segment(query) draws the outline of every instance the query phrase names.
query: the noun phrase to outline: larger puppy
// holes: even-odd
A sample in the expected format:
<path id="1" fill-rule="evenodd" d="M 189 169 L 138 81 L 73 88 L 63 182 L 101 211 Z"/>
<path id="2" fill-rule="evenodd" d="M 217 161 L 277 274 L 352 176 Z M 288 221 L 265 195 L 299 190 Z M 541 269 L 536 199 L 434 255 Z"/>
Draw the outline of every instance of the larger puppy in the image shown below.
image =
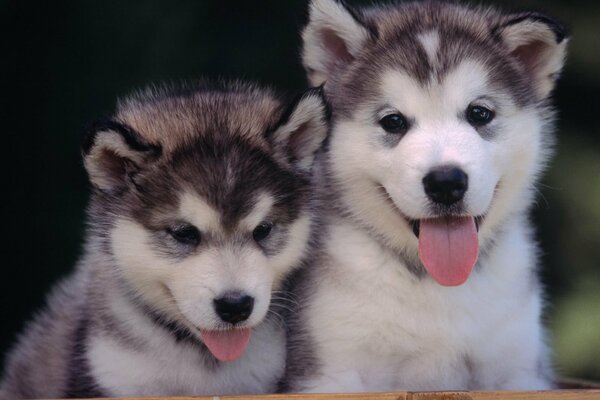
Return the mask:
<path id="1" fill-rule="evenodd" d="M 278 302 L 283 309 L 281 287 L 289 273 L 299 266 L 307 253 L 313 218 L 310 183 L 313 154 L 326 135 L 325 108 L 318 90 L 310 91 L 289 107 L 270 92 L 245 84 L 198 85 L 149 90 L 122 101 L 113 117 L 93 127 L 83 147 L 84 162 L 93 187 L 88 216 L 88 231 L 84 254 L 75 273 L 54 290 L 45 309 L 29 325 L 8 358 L 5 376 L 0 385 L 0 398 L 119 397 L 273 392 L 284 370 L 285 340 Z"/>
<path id="2" fill-rule="evenodd" d="M 536 270 L 537 251 L 527 213 L 533 198 L 536 181 L 550 154 L 553 115 L 548 99 L 562 67 L 567 40 L 563 26 L 539 13 L 504 14 L 492 9 L 472 8 L 444 2 L 401 3 L 357 10 L 335 0 L 314 0 L 310 7 L 310 20 L 304 31 L 303 61 L 312 85 L 325 84 L 325 93 L 332 106 L 332 133 L 322 161 L 331 212 L 325 217 L 329 230 L 319 259 L 300 281 L 297 290 L 302 307 L 292 322 L 289 363 L 283 386 L 286 390 L 319 392 L 346 391 L 493 389 L 550 389 L 552 376 L 541 320 L 542 298 Z"/>

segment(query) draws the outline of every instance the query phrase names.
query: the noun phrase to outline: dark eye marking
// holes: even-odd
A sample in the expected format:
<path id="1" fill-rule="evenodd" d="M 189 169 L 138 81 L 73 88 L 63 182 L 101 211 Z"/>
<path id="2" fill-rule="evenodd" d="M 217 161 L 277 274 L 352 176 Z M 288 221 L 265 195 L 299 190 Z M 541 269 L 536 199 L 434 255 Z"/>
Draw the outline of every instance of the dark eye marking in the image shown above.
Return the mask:
<path id="1" fill-rule="evenodd" d="M 176 241 L 182 244 L 190 246 L 196 246 L 200 243 L 201 239 L 201 234 L 199 230 L 194 226 L 190 224 L 182 224 L 167 228 L 167 233 L 173 237 Z"/>
<path id="2" fill-rule="evenodd" d="M 467 120 L 472 126 L 476 127 L 480 127 L 488 124 L 493 120 L 495 115 L 494 111 L 482 106 L 478 105 L 470 105 L 466 111 L 466 116 Z"/>
<path id="3" fill-rule="evenodd" d="M 398 112 L 396 112 L 383 116 L 379 121 L 380 126 L 388 133 L 393 134 L 405 134 L 409 127 L 408 121 L 405 116 Z"/>
<path id="4" fill-rule="evenodd" d="M 256 242 L 260 242 L 265 239 L 269 236 L 271 232 L 273 227 L 273 223 L 269 222 L 262 222 L 254 228 L 253 233 L 252 231 L 253 238 Z"/>

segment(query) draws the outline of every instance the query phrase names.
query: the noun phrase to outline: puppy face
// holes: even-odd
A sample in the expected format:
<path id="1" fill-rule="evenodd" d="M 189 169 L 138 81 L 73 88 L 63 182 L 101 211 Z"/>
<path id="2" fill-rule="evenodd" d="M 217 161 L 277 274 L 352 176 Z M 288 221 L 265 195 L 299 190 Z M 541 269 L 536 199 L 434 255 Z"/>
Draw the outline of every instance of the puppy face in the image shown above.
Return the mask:
<path id="1" fill-rule="evenodd" d="M 160 164 L 135 178 L 138 189 L 131 193 L 131 208 L 126 218 L 118 218 L 112 236 L 112 246 L 119 267 L 130 284 L 148 300 L 199 329 L 224 329 L 230 326 L 255 326 L 265 317 L 270 303 L 270 294 L 302 257 L 309 234 L 310 217 L 302 204 L 307 202 L 307 181 L 278 166 L 269 156 L 246 145 L 229 141 L 222 144 L 202 142 L 192 150 L 175 155 L 170 163 Z M 247 319 L 236 321 L 236 317 L 223 317 L 216 306 L 220 300 L 229 298 L 232 302 L 246 297 L 251 299 Z"/>
<path id="2" fill-rule="evenodd" d="M 342 197 L 344 211 L 366 226 L 388 245 L 404 255 L 417 270 L 421 263 L 435 280 L 444 285 L 458 285 L 466 280 L 477 259 L 480 247 L 491 243 L 492 232 L 513 213 L 522 211 L 530 202 L 533 185 L 548 156 L 551 140 L 546 125 L 553 115 L 546 102 L 563 64 L 566 42 L 564 29 L 550 18 L 534 13 L 504 15 L 494 10 L 471 8 L 446 3 L 398 4 L 357 10 L 332 0 L 314 0 L 310 8 L 310 20 L 303 33 L 304 47 L 303 60 L 310 80 L 315 84 L 325 81 L 325 91 L 332 105 L 333 125 L 329 153 L 329 165 L 332 181 Z"/>
<path id="3" fill-rule="evenodd" d="M 376 86 L 378 94 L 358 107 L 350 118 L 339 118 L 333 130 L 330 149 L 332 172 L 337 179 L 350 194 L 352 204 L 363 203 L 380 202 L 382 207 L 393 208 L 403 218 L 397 219 L 395 230 L 404 231 L 408 239 L 416 243 L 416 238 L 410 238 L 414 222 L 430 218 L 466 215 L 480 218 L 483 227 L 483 217 L 494 211 L 489 218 L 500 220 L 507 211 L 502 205 L 521 201 L 515 196 L 522 196 L 544 157 L 542 149 L 541 130 L 543 119 L 534 107 L 521 107 L 508 91 L 493 85 L 489 78 L 489 69 L 475 60 L 466 60 L 451 70 L 439 81 L 419 82 L 404 71 L 391 69 L 383 71 Z M 456 198 L 445 199 L 427 184 L 432 175 L 445 169 L 454 169 L 464 176 L 464 186 Z M 481 229 L 482 235 L 489 231 Z"/>
<path id="4" fill-rule="evenodd" d="M 278 289 L 288 273 L 300 264 L 308 243 L 313 216 L 310 207 L 310 176 L 314 155 L 326 135 L 325 109 L 319 91 L 308 91 L 287 109 L 272 98 L 268 102 L 254 89 L 236 87 L 214 93 L 201 91 L 183 94 L 163 94 L 169 103 L 137 100 L 133 108 L 120 111 L 120 121 L 112 121 L 95 128 L 84 146 L 84 160 L 95 189 L 96 215 L 92 214 L 92 225 L 108 227 L 107 250 L 114 259 L 117 273 L 133 296 L 154 314 L 171 324 L 179 325 L 202 339 L 217 358 L 227 361 L 237 358 L 245 348 L 250 330 L 264 320 L 269 310 L 272 292 Z M 231 120 L 242 115 L 253 117 L 253 121 Z M 137 132 L 142 127 L 147 130 L 160 126 L 152 132 Z M 204 104 L 203 113 L 198 113 L 198 104 Z M 222 114 L 234 110 L 226 120 Z M 255 108 L 262 103 L 262 111 Z M 273 104 L 270 109 L 263 104 Z"/>

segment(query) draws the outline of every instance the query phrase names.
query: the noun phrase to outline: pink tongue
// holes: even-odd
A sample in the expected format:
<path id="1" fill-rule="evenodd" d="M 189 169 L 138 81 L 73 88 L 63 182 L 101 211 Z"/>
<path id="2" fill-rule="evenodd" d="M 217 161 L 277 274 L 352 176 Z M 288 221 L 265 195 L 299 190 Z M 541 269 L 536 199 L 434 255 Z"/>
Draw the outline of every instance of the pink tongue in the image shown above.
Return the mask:
<path id="1" fill-rule="evenodd" d="M 457 286 L 463 284 L 469 276 L 478 258 L 478 239 L 476 225 L 473 217 L 445 217 L 433 219 L 425 219 L 420 221 L 419 244 L 419 256 L 430 276 L 443 286 Z"/>
<path id="2" fill-rule="evenodd" d="M 213 331 L 201 330 L 201 336 L 205 344 L 214 357 L 221 361 L 232 361 L 237 359 L 242 356 L 249 342 L 251 334 L 251 329 L 247 328 L 242 329 L 236 329 L 224 331 Z"/>

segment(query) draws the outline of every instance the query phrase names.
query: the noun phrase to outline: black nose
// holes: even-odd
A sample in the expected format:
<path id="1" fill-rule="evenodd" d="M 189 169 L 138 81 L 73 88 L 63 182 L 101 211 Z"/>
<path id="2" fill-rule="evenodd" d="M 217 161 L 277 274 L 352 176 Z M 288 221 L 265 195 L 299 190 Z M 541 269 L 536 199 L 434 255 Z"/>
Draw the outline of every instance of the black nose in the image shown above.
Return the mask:
<path id="1" fill-rule="evenodd" d="M 254 298 L 248 295 L 232 294 L 228 294 L 213 300 L 216 312 L 223 321 L 234 324 L 246 320 L 252 313 L 254 302 Z"/>
<path id="2" fill-rule="evenodd" d="M 468 188 L 468 177 L 466 173 L 457 167 L 450 167 L 446 166 L 437 168 L 429 172 L 423 179 L 423 183 L 426 194 L 433 202 L 448 205 L 454 204 L 462 199 Z"/>

